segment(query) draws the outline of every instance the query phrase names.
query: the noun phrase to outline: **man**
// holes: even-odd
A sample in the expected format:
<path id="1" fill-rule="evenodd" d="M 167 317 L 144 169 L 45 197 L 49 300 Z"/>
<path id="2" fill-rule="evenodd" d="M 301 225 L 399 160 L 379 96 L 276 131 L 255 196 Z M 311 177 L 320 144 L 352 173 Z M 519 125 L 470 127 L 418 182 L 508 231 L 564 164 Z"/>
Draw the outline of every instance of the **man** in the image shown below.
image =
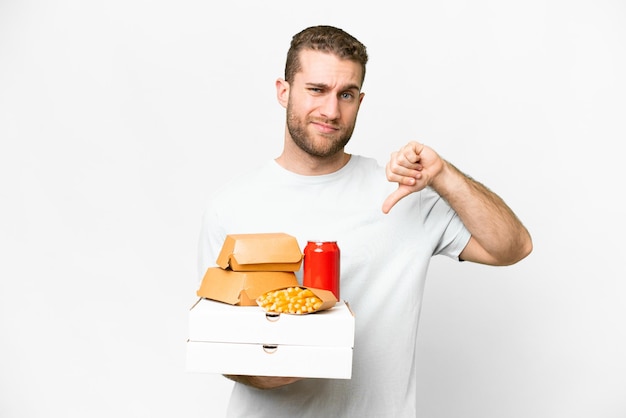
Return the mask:
<path id="1" fill-rule="evenodd" d="M 200 243 L 200 274 L 213 265 L 226 234 L 237 233 L 285 232 L 296 237 L 303 248 L 308 239 L 336 240 L 341 250 L 341 294 L 355 312 L 356 328 L 352 379 L 303 379 L 288 377 L 227 376 L 235 381 L 228 416 L 307 417 L 416 417 L 416 338 L 422 296 L 429 259 L 435 255 L 492 265 L 510 265 L 526 257 L 532 250 L 531 237 L 516 216 L 498 196 L 463 174 L 429 147 L 413 141 L 393 154 L 385 170 L 373 159 L 345 153 L 344 148 L 350 139 L 364 95 L 361 91 L 368 57 L 364 46 L 352 36 L 334 27 L 318 26 L 306 29 L 294 36 L 288 53 L 284 78 L 276 81 L 277 99 L 287 112 L 283 154 L 249 174 L 234 180 L 215 194 L 204 215 Z"/>

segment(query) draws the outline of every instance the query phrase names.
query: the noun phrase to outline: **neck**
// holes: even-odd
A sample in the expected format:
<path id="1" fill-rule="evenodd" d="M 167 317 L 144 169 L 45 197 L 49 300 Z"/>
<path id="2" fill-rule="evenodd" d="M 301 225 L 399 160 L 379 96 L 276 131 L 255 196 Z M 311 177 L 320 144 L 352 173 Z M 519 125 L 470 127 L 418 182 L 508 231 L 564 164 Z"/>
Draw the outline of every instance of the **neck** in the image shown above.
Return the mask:
<path id="1" fill-rule="evenodd" d="M 284 168 L 289 171 L 302 175 L 311 175 L 309 176 L 329 174 L 338 171 L 346 165 L 350 159 L 351 155 L 344 152 L 343 150 L 332 156 L 326 157 L 316 157 L 302 151 L 294 153 L 290 152 L 285 148 L 281 155 L 275 161 Z"/>

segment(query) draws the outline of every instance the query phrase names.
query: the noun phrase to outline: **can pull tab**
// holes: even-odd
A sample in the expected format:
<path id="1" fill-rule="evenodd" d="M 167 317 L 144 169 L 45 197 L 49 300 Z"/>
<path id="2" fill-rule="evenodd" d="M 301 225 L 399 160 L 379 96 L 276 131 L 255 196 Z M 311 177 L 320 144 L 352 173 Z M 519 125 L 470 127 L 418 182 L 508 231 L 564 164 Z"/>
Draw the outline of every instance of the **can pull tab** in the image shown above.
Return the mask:
<path id="1" fill-rule="evenodd" d="M 275 353 L 277 350 L 278 346 L 276 345 L 263 345 L 263 349 L 266 353 L 271 354 Z"/>
<path id="2" fill-rule="evenodd" d="M 269 312 L 265 314 L 267 320 L 271 322 L 275 322 L 279 320 L 280 318 L 280 313 Z"/>

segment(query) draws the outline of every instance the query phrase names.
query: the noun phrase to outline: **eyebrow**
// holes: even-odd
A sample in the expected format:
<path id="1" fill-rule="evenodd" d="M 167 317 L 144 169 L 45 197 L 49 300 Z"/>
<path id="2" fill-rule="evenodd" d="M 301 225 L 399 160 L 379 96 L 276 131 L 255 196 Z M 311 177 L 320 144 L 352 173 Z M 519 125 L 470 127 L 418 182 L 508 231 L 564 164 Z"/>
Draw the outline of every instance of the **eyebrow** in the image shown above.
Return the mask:
<path id="1" fill-rule="evenodd" d="M 306 85 L 304 86 L 310 87 L 314 87 L 324 89 L 329 89 L 329 85 L 324 83 L 317 83 L 309 82 L 304 84 Z M 340 89 L 342 91 L 353 90 L 357 90 L 355 91 L 359 92 L 361 87 L 355 84 L 350 84 Z"/>

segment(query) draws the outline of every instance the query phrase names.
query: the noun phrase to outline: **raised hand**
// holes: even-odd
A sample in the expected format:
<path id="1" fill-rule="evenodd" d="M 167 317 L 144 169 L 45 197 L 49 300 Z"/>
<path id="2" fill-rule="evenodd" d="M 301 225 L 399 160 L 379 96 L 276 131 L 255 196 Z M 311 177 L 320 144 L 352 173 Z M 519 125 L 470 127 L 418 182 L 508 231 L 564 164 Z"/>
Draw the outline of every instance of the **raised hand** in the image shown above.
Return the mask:
<path id="1" fill-rule="evenodd" d="M 425 145 L 415 141 L 411 141 L 397 151 L 392 153 L 389 161 L 386 166 L 386 174 L 388 181 L 398 183 L 398 188 L 386 198 L 382 208 L 384 213 L 388 213 L 395 204 L 405 197 L 414 192 L 419 191 L 432 184 L 437 175 L 443 170 L 444 162 L 442 158 L 433 150 Z"/>

